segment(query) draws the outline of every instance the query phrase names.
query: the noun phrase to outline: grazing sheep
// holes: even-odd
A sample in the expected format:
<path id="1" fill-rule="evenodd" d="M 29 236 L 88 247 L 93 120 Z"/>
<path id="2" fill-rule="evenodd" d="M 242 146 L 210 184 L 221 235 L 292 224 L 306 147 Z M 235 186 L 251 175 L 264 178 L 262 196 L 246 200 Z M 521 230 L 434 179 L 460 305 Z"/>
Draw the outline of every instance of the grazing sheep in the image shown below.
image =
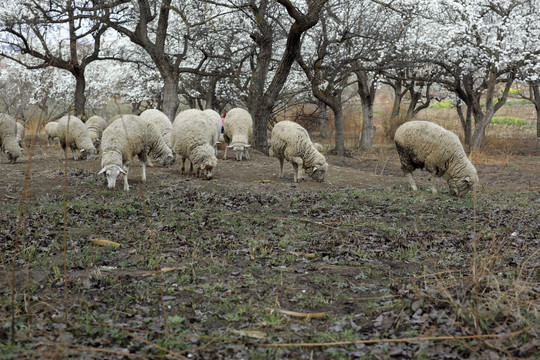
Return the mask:
<path id="1" fill-rule="evenodd" d="M 427 121 L 410 121 L 400 126 L 396 131 L 394 138 L 402 169 L 412 189 L 418 190 L 412 175 L 413 170 L 425 168 L 433 176 L 444 177 L 449 185 L 451 195 L 464 196 L 478 181 L 477 171 L 468 159 L 458 136 L 438 125 Z M 438 193 L 432 177 L 432 193 Z"/>
<path id="2" fill-rule="evenodd" d="M 15 163 L 20 155 L 21 153 L 21 149 L 17 140 L 17 124 L 14 118 L 9 115 L 4 113 L 0 113 L 0 143 L 2 152 L 6 153 L 8 158 L 9 163 Z"/>
<path id="3" fill-rule="evenodd" d="M 79 150 L 80 152 L 79 160 L 90 158 L 96 151 L 89 134 L 87 126 L 78 118 L 72 115 L 68 115 L 61 118 L 57 121 L 57 133 L 61 146 L 64 151 L 65 156 L 67 159 L 67 147 L 69 146 L 72 151 Z"/>
<path id="4" fill-rule="evenodd" d="M 227 159 L 227 149 L 232 148 L 235 153 L 237 161 L 241 161 L 245 153 L 246 160 L 250 160 L 249 151 L 249 140 L 252 136 L 253 132 L 253 121 L 251 115 L 246 110 L 239 108 L 232 108 L 226 115 L 224 121 L 224 139 L 227 144 L 224 154 L 224 159 Z"/>
<path id="5" fill-rule="evenodd" d="M 195 166 L 197 178 L 202 170 L 205 176 L 209 181 L 213 176 L 213 171 L 217 165 L 217 159 L 215 155 L 213 146 L 216 141 L 217 134 L 214 120 L 199 110 L 193 109 L 180 112 L 175 119 L 171 132 L 171 139 L 174 153 L 182 158 L 182 163 L 181 172 L 183 175 L 185 168 L 185 160 L 189 159 L 191 163 L 190 173 Z"/>
<path id="6" fill-rule="evenodd" d="M 207 109 L 202 112 L 207 115 L 213 119 L 215 123 L 217 135 L 216 138 L 216 143 L 214 144 L 214 148 L 216 156 L 217 156 L 218 152 L 217 145 L 221 143 L 220 141 L 220 137 L 223 124 L 222 125 L 223 121 L 221 115 L 215 111 L 211 109 Z"/>
<path id="7" fill-rule="evenodd" d="M 48 145 L 52 145 L 51 144 L 54 140 L 54 139 L 58 138 L 57 131 L 57 127 L 58 123 L 54 121 L 50 122 L 45 125 L 45 131 L 47 138 Z"/>
<path id="8" fill-rule="evenodd" d="M 25 136 L 25 129 L 23 124 L 17 122 L 16 124 L 17 128 L 17 136 L 16 134 L 18 144 L 22 149 L 22 142 Z"/>
<path id="9" fill-rule="evenodd" d="M 147 155 L 151 156 L 162 164 L 167 165 L 172 161 L 173 157 L 172 151 L 166 145 L 156 126 L 135 115 L 125 115 L 113 122 L 104 130 L 101 143 L 102 157 L 101 165 L 102 169 L 97 175 L 105 173 L 109 188 L 114 188 L 116 184 L 116 180 L 121 172 L 124 176 L 124 190 L 129 192 L 128 175 L 131 164 L 132 157 L 137 156 L 141 164 L 142 174 L 141 178 L 142 182 L 146 182 L 146 167 Z"/>
<path id="10" fill-rule="evenodd" d="M 155 109 L 147 109 L 140 114 L 140 117 L 152 123 L 157 126 L 165 142 L 170 149 L 172 147 L 170 135 L 172 124 L 168 117 L 164 113 L 159 110 Z"/>
<path id="11" fill-rule="evenodd" d="M 284 173 L 283 167 L 284 165 L 284 159 L 292 163 L 294 170 L 294 182 L 299 182 L 300 178 L 298 173 L 301 166 L 309 176 L 313 179 L 320 182 L 324 181 L 328 166 L 324 156 L 316 149 L 310 139 L 308 132 L 300 125 L 291 121 L 280 121 L 273 127 L 271 138 L 271 146 L 270 150 L 274 157 L 278 158 L 280 162 L 280 173 L 279 177 L 283 179 Z"/>
<path id="12" fill-rule="evenodd" d="M 107 123 L 102 117 L 98 116 L 92 116 L 85 123 L 88 129 L 89 134 L 93 144 L 98 150 L 100 143 L 103 130 L 107 127 Z"/>

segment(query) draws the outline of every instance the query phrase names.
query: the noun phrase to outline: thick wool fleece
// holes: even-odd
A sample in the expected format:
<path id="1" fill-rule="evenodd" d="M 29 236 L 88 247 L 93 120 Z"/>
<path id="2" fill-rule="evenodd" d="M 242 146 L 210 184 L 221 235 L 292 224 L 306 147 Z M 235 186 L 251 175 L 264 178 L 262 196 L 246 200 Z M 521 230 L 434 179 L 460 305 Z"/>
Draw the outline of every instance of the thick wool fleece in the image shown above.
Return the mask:
<path id="1" fill-rule="evenodd" d="M 78 118 L 74 116 L 69 115 L 61 118 L 57 121 L 57 135 L 60 141 L 61 146 L 65 153 L 67 150 L 68 145 L 72 151 L 79 150 L 83 159 L 95 153 L 95 148 L 90 137 L 87 126 Z"/>
<path id="2" fill-rule="evenodd" d="M 400 126 L 395 133 L 394 139 L 401 163 L 402 170 L 406 174 L 410 174 L 416 169 L 420 169 L 424 168 L 434 176 L 443 177 L 447 182 L 451 189 L 465 191 L 478 181 L 477 171 L 467 157 L 462 145 L 457 135 L 436 124 L 426 121 L 410 121 Z M 465 183 L 469 184 L 468 188 Z"/>

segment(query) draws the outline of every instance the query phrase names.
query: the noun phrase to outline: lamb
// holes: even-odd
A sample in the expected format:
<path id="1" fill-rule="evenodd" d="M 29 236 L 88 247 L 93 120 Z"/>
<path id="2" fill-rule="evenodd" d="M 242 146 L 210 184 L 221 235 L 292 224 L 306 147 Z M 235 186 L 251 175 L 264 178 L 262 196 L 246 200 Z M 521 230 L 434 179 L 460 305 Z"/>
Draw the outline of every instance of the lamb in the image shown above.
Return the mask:
<path id="1" fill-rule="evenodd" d="M 72 115 L 68 115 L 61 118 L 57 121 L 57 134 L 62 148 L 64 152 L 67 159 L 67 147 L 69 146 L 72 151 L 79 150 L 80 152 L 79 160 L 90 158 L 96 151 L 89 134 L 87 126 L 78 118 Z"/>
<path id="2" fill-rule="evenodd" d="M 9 163 L 15 163 L 20 155 L 21 153 L 21 149 L 17 140 L 17 124 L 14 118 L 9 115 L 4 113 L 0 113 L 0 143 L 2 151 L 6 153 L 8 158 Z"/>
<path id="3" fill-rule="evenodd" d="M 222 122 L 222 118 L 220 114 L 215 111 L 211 109 L 207 109 L 202 112 L 207 115 L 213 119 L 215 123 L 217 134 L 216 139 L 216 143 L 214 144 L 214 148 L 216 156 L 217 156 L 218 152 L 217 145 L 221 143 L 220 140 L 221 130 L 223 125 Z"/>
<path id="4" fill-rule="evenodd" d="M 280 162 L 280 173 L 279 177 L 283 179 L 284 173 L 283 167 L 284 165 L 284 159 L 292 163 L 294 170 L 294 182 L 299 182 L 300 178 L 298 173 L 301 166 L 312 179 L 320 182 L 324 181 L 328 169 L 328 165 L 325 158 L 314 146 L 307 131 L 300 125 L 294 122 L 285 120 L 277 123 L 272 130 L 270 151 Z"/>
<path id="5" fill-rule="evenodd" d="M 245 152 L 246 160 L 250 160 L 249 151 L 249 140 L 252 136 L 253 132 L 253 121 L 251 115 L 246 110 L 239 108 L 232 108 L 226 115 L 224 122 L 224 139 L 227 144 L 224 155 L 225 160 L 227 157 L 227 149 L 232 148 L 235 153 L 237 161 L 241 161 Z"/>
<path id="6" fill-rule="evenodd" d="M 57 127 L 58 123 L 54 121 L 51 121 L 45 125 L 45 131 L 47 138 L 48 145 L 51 145 L 55 138 L 58 138 L 57 131 Z"/>
<path id="7" fill-rule="evenodd" d="M 88 129 L 89 134 L 91 139 L 94 146 L 98 149 L 100 143 L 103 130 L 107 127 L 107 123 L 102 117 L 98 116 L 92 116 L 85 123 Z"/>
<path id="8" fill-rule="evenodd" d="M 181 172 L 183 175 L 185 168 L 185 160 L 189 159 L 191 163 L 191 172 L 196 167 L 196 174 L 198 178 L 202 170 L 207 180 L 213 179 L 213 172 L 217 165 L 217 160 L 213 147 L 216 142 L 217 133 L 214 120 L 199 110 L 191 109 L 179 113 L 175 119 L 171 132 L 171 139 L 173 151 L 182 158 L 182 163 Z"/>
<path id="9" fill-rule="evenodd" d="M 105 174 L 109 188 L 115 188 L 116 180 L 121 172 L 124 176 L 124 190 L 129 192 L 128 175 L 131 164 L 132 157 L 136 155 L 141 163 L 142 174 L 141 178 L 142 182 L 146 182 L 146 167 L 147 155 L 151 156 L 159 162 L 164 165 L 170 164 L 173 159 L 172 151 L 167 147 L 156 126 L 135 115 L 125 115 L 113 122 L 104 130 L 101 143 L 102 155 L 101 166 L 102 168 L 98 175 Z"/>
<path id="10" fill-rule="evenodd" d="M 22 148 L 22 142 L 25 136 L 25 130 L 24 125 L 18 122 L 16 122 L 17 130 L 17 136 L 16 134 L 17 141 L 20 147 Z"/>
<path id="11" fill-rule="evenodd" d="M 164 113 L 159 110 L 155 109 L 147 109 L 140 114 L 140 117 L 146 120 L 151 122 L 158 127 L 163 138 L 168 147 L 172 148 L 171 140 L 170 135 L 172 124 L 168 117 Z"/>
<path id="12" fill-rule="evenodd" d="M 410 121 L 400 126 L 396 131 L 394 138 L 402 169 L 413 191 L 418 190 L 411 173 L 416 169 L 425 167 L 432 176 L 432 194 L 437 192 L 433 176 L 444 177 L 448 184 L 451 194 L 462 197 L 479 181 L 476 169 L 468 159 L 461 143 L 457 135 L 436 124 L 426 121 Z"/>

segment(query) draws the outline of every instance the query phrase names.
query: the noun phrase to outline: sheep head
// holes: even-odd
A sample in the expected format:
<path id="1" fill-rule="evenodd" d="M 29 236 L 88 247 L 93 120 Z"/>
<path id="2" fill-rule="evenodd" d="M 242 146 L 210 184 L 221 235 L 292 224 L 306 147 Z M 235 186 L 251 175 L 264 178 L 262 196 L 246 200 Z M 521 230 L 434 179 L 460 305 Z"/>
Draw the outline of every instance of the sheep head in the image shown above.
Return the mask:
<path id="1" fill-rule="evenodd" d="M 242 161 L 244 154 L 245 150 L 251 146 L 252 145 L 247 144 L 243 144 L 241 145 L 237 144 L 235 145 L 229 145 L 228 148 L 232 148 L 235 153 L 236 160 L 238 161 Z"/>
<path id="2" fill-rule="evenodd" d="M 323 182 L 325 178 L 328 168 L 328 163 L 322 161 L 318 162 L 317 162 L 312 166 L 308 169 L 306 171 L 312 179 L 319 182 Z"/>
<path id="3" fill-rule="evenodd" d="M 103 174 L 105 174 L 107 180 L 108 186 L 108 188 L 112 189 L 115 188 L 116 182 L 117 177 L 121 174 L 120 173 L 124 174 L 124 176 L 127 176 L 127 174 L 121 166 L 115 164 L 111 164 L 106 166 L 98 173 L 98 175 Z"/>
<path id="4" fill-rule="evenodd" d="M 471 178 L 470 176 L 466 176 L 466 177 L 458 179 L 450 179 L 448 182 L 450 193 L 455 196 L 462 197 L 474 187 L 479 181 L 478 176 Z"/>

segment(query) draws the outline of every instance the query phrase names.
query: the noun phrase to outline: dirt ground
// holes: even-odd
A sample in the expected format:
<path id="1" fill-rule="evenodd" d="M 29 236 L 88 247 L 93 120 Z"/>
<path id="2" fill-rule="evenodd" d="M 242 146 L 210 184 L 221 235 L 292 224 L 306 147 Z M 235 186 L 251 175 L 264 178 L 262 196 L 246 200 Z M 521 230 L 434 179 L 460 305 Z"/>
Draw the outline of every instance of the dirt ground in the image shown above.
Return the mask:
<path id="1" fill-rule="evenodd" d="M 186 182 L 196 182 L 200 185 L 233 188 L 252 187 L 261 191 L 285 191 L 289 189 L 320 190 L 343 187 L 368 188 L 375 186 L 406 188 L 407 184 L 402 175 L 398 157 L 393 144 L 385 144 L 368 153 L 352 152 L 352 157 L 343 157 L 326 154 L 329 168 L 326 181 L 322 183 L 307 181 L 293 185 L 293 170 L 289 163 L 285 163 L 285 179 L 278 179 L 279 165 L 277 159 L 267 156 L 256 150 L 251 151 L 252 161 L 238 162 L 234 161 L 234 155 L 227 160 L 222 161 L 223 151 L 219 151 L 219 162 L 214 178 L 210 183 L 194 177 L 180 175 L 178 163 L 167 168 L 158 166 L 147 169 L 147 183 L 143 185 L 147 189 L 163 184 L 178 186 Z M 38 137 L 35 142 L 35 147 L 30 151 L 31 138 L 27 139 L 27 147 L 15 165 L 7 165 L 5 157 L 1 165 L 3 186 L 0 187 L 0 198 L 7 200 L 18 198 L 18 194 L 30 167 L 30 194 L 36 196 L 53 191 L 64 191 L 57 187 L 64 182 L 63 175 L 65 168 L 64 154 L 58 145 L 48 146 L 42 137 Z M 491 150 L 490 158 L 476 165 L 482 189 L 501 190 L 538 191 L 540 187 L 540 140 L 532 139 L 525 139 L 512 149 L 507 148 L 499 155 L 497 150 Z M 68 152 L 67 169 L 72 172 L 81 171 L 97 174 L 101 169 L 99 159 L 80 161 L 74 160 L 72 152 Z M 415 171 L 414 176 L 419 185 L 427 188 L 429 176 L 423 171 Z M 74 179 L 68 182 L 70 192 L 77 193 L 86 189 L 85 185 Z M 137 175 L 140 169 L 137 165 L 129 176 L 129 183 L 133 186 L 132 191 L 138 191 Z M 443 180 L 437 179 L 438 188 L 444 191 L 446 186 Z M 117 185 L 117 191 L 122 190 L 120 181 Z M 28 162 L 32 151 L 31 163 Z"/>
<path id="2" fill-rule="evenodd" d="M 445 181 L 438 179 L 439 196 L 427 192 L 428 176 L 423 170 L 413 173 L 421 192 L 413 194 L 401 172 L 397 153 L 391 144 L 379 145 L 369 153 L 352 152 L 352 158 L 326 154 L 329 168 L 325 183 L 308 180 L 294 185 L 292 166 L 286 163 L 285 179 L 278 179 L 279 162 L 254 150 L 249 161 L 220 160 L 211 182 L 179 173 L 179 165 L 147 167 L 147 183 L 140 184 L 138 164 L 129 175 L 130 194 L 123 192 L 121 180 L 111 192 L 100 175 L 100 159 L 77 161 L 69 151 L 67 164 L 59 145 L 48 146 L 43 137 L 28 138 L 24 153 L 15 164 L 8 164 L 5 156 L 0 159 L 0 174 L 2 272 L 6 280 L 0 291 L 1 301 L 0 358 L 202 358 L 386 359 L 393 358 L 536 358 L 540 344 L 534 314 L 539 304 L 540 166 L 540 140 L 526 139 L 502 150 L 489 148 L 476 164 L 481 184 L 476 206 L 471 193 L 461 200 L 448 196 Z M 477 252 L 485 254 L 487 278 L 471 282 L 470 264 Z M 498 300 L 502 291 L 521 299 L 493 315 L 492 299 Z M 471 317 L 459 304 L 467 304 L 473 294 L 485 300 Z M 112 250 L 90 244 L 96 237 L 123 244 Z M 464 336 L 464 340 L 427 340 L 434 336 Z M 473 249 L 471 238 L 486 240 Z M 380 339 L 408 339 L 419 339 L 394 343 Z M 492 285 L 487 275 L 501 276 Z M 470 320 L 485 312 L 485 321 Z M 484 286 L 481 295 L 476 293 L 479 282 Z M 62 321 L 68 307 L 70 321 Z M 156 269 L 169 269 L 156 277 Z M 20 237 L 21 217 L 25 230 Z"/>

